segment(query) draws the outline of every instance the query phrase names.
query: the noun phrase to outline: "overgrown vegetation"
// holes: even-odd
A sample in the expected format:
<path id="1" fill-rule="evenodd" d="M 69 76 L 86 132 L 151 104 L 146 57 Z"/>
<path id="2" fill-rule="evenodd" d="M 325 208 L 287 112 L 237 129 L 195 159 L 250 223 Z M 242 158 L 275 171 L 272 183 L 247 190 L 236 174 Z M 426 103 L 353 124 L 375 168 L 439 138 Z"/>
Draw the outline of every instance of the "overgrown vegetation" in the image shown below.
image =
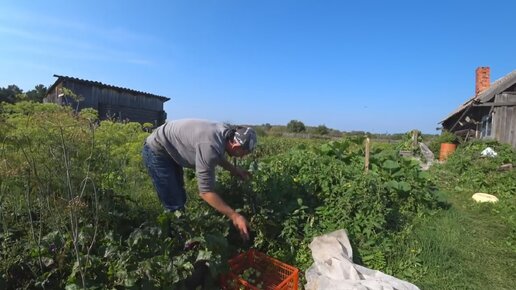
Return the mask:
<path id="1" fill-rule="evenodd" d="M 194 172 L 188 169 L 185 173 L 189 201 L 185 212 L 164 213 L 142 164 L 140 152 L 148 127 L 135 123 L 99 122 L 95 110 L 83 110 L 79 115 L 68 108 L 50 104 L 20 102 L 15 104 L 3 104 L 0 108 L 0 254 L 0 289 L 166 289 L 183 288 L 195 265 L 208 260 L 212 276 L 211 286 L 216 287 L 217 275 L 226 270 L 226 260 L 237 252 L 252 247 L 305 270 L 312 262 L 308 245 L 314 236 L 343 228 L 347 229 L 355 251 L 356 262 L 408 280 L 439 288 L 426 278 L 437 273 L 427 255 L 427 243 L 421 239 L 419 225 L 446 212 L 437 199 L 438 187 L 459 192 L 468 192 L 473 189 L 497 192 L 504 202 L 491 208 L 513 232 L 502 240 L 514 250 L 514 193 L 516 184 L 513 172 L 500 172 L 496 170 L 500 162 L 514 162 L 514 152 L 509 148 L 492 144 L 500 155 L 495 159 L 479 159 L 477 152 L 482 145 L 472 144 L 464 147 L 430 174 L 421 171 L 417 161 L 401 157 L 394 145 L 385 143 L 372 147 L 369 173 L 364 172 L 363 136 L 334 140 L 262 137 L 257 151 L 238 163 L 253 172 L 253 180 L 246 182 L 239 181 L 223 171 L 218 172 L 218 190 L 225 200 L 250 220 L 253 239 L 245 245 L 227 220 L 197 197 Z"/>
<path id="2" fill-rule="evenodd" d="M 514 164 L 516 160 L 516 153 L 508 146 L 491 141 L 485 142 L 474 141 L 461 145 L 445 164 L 435 165 L 430 172 L 441 188 L 441 201 L 446 204 L 445 208 L 430 215 L 425 215 L 417 218 L 414 224 L 414 230 L 400 247 L 400 253 L 396 260 L 404 261 L 403 249 L 415 249 L 420 252 L 419 257 L 426 274 L 417 278 L 413 281 L 423 289 L 512 289 L 516 280 L 515 268 L 516 256 L 516 175 L 516 170 L 500 170 L 502 164 Z M 483 192 L 495 195 L 500 199 L 497 204 L 476 204 L 471 197 L 475 192 Z M 481 157 L 481 151 L 490 146 L 498 153 L 498 157 Z"/>

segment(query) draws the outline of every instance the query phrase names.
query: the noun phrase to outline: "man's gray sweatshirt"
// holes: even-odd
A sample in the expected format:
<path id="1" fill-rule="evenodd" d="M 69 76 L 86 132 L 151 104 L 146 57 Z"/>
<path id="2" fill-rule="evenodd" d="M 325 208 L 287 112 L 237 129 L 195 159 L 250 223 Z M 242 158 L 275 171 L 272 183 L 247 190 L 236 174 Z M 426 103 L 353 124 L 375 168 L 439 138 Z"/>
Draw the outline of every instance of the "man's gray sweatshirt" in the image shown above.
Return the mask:
<path id="1" fill-rule="evenodd" d="M 215 179 L 215 167 L 220 164 L 225 158 L 225 135 L 230 126 L 224 124 L 205 120 L 189 119 L 178 120 L 170 121 L 155 129 L 151 135 L 147 137 L 146 142 L 151 149 L 156 153 L 170 155 L 176 163 L 183 167 L 195 168 L 198 184 L 199 191 L 202 192 L 214 191 Z"/>

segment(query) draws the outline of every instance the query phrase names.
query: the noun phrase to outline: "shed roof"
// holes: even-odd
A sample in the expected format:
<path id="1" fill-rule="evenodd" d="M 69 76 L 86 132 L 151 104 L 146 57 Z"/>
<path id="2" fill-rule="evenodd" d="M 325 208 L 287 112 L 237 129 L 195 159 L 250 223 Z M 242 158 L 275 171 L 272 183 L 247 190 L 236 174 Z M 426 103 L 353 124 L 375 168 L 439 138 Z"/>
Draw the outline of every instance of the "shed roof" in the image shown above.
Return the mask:
<path id="1" fill-rule="evenodd" d="M 149 93 L 135 90 L 116 86 L 106 84 L 96 81 L 86 80 L 78 78 L 66 76 L 63 76 L 54 74 L 53 76 L 58 78 L 54 84 L 48 89 L 48 91 L 52 91 L 59 82 L 63 80 L 68 80 L 81 83 L 92 85 L 102 88 L 108 88 L 123 92 L 126 92 L 134 94 L 142 95 L 157 98 L 165 102 L 171 99 L 169 98 Z"/>
<path id="2" fill-rule="evenodd" d="M 481 92 L 476 96 L 472 97 L 462 104 L 455 110 L 440 122 L 438 123 L 442 123 L 457 114 L 461 112 L 468 107 L 474 103 L 484 103 L 488 102 L 496 95 L 502 92 L 508 88 L 516 83 L 516 69 L 510 73 L 492 83 L 488 88 Z"/>

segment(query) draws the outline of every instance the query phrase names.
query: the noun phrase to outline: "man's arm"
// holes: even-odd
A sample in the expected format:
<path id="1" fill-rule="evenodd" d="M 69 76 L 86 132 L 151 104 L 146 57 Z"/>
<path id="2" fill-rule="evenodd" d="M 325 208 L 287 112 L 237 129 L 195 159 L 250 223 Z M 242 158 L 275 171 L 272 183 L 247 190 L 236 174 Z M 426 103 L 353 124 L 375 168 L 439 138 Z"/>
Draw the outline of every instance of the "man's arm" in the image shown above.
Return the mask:
<path id="1" fill-rule="evenodd" d="M 224 168 L 224 169 L 228 171 L 233 175 L 239 177 L 244 180 L 246 180 L 250 178 L 251 177 L 251 173 L 250 173 L 244 169 L 237 166 L 235 166 L 232 164 L 226 159 L 222 159 L 220 166 Z"/>
<path id="2" fill-rule="evenodd" d="M 221 213 L 227 216 L 233 223 L 235 227 L 239 230 L 240 234 L 244 240 L 249 240 L 249 234 L 248 230 L 249 226 L 247 220 L 241 215 L 235 211 L 223 201 L 217 193 L 213 192 L 203 192 L 199 194 L 204 201 L 205 201 L 211 206 Z"/>

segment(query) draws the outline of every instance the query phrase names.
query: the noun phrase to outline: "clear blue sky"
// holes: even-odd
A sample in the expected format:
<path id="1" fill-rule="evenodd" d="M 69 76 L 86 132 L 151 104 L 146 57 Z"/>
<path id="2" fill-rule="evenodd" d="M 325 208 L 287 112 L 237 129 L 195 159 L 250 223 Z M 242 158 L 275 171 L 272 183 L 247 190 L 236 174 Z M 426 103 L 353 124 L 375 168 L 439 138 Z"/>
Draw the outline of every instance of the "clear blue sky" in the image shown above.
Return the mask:
<path id="1" fill-rule="evenodd" d="M 286 124 L 294 118 L 310 126 L 325 125 L 342 131 L 361 130 L 382 133 L 404 132 L 415 128 L 427 133 L 436 133 L 437 123 L 474 93 L 476 66 L 490 66 L 492 82 L 516 69 L 516 1 L 428 1 L 418 0 L 396 1 L 286 1 L 282 0 L 268 1 L 191 0 L 179 1 L 12 1 L 0 0 L 0 88 L 14 83 L 27 92 L 39 83 L 49 86 L 55 81 L 54 74 L 71 76 L 170 97 L 165 107 L 169 119 L 192 117 L 246 124 Z"/>

